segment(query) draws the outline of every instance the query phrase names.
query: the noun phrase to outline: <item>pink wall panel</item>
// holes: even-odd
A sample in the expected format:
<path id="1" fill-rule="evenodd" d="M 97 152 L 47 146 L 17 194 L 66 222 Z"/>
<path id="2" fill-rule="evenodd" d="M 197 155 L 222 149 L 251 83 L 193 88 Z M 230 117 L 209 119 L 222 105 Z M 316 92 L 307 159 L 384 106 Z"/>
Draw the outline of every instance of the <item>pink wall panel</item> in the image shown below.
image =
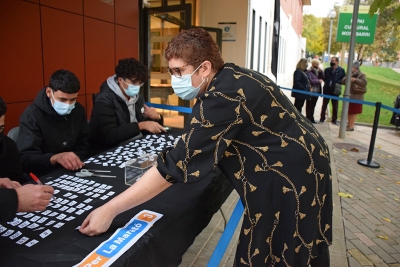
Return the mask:
<path id="1" fill-rule="evenodd" d="M 114 24 L 89 18 L 85 18 L 85 54 L 86 76 L 86 94 L 99 92 L 100 84 L 110 76 L 114 74 L 115 62 L 114 30 Z"/>
<path id="2" fill-rule="evenodd" d="M 138 59 L 138 31 L 135 29 L 125 27 L 117 25 L 115 26 L 116 32 L 116 63 L 117 65 L 119 59 L 130 57 L 134 57 L 134 58 Z"/>
<path id="3" fill-rule="evenodd" d="M 14 102 L 32 100 L 36 95 L 37 90 L 43 86 L 43 74 L 41 48 L 39 5 L 22 1 L 0 1 L 0 79 L 1 81 L 0 94 L 6 102 Z"/>
<path id="4" fill-rule="evenodd" d="M 84 47 L 83 24 L 83 18 L 82 16 L 46 7 L 42 7 L 42 29 L 43 47 L 44 69 L 45 82 L 47 84 L 50 77 L 53 72 L 59 69 L 67 69 L 73 72 L 77 76 L 80 81 L 81 89 L 79 93 L 84 95 L 85 91 L 84 58 Z"/>
<path id="5" fill-rule="evenodd" d="M 84 15 L 86 16 L 95 18 L 111 22 L 114 22 L 114 13 L 115 13 L 113 4 L 106 3 L 102 1 L 96 0 L 84 0 Z"/>
<path id="6" fill-rule="evenodd" d="M 138 29 L 138 0 L 114 0 L 115 6 L 115 22 L 118 24 Z"/>
<path id="7" fill-rule="evenodd" d="M 40 4 L 62 10 L 80 14 L 83 14 L 83 0 L 40 0 Z"/>

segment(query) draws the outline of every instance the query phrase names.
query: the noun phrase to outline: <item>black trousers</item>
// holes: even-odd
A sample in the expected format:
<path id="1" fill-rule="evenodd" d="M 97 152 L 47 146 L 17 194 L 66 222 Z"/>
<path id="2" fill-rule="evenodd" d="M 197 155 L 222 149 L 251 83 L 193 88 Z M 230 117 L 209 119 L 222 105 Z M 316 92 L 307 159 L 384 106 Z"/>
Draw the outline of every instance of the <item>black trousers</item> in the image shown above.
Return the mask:
<path id="1" fill-rule="evenodd" d="M 336 100 L 328 98 L 323 98 L 323 103 L 321 111 L 320 120 L 321 122 L 325 121 L 326 118 L 325 117 L 326 110 L 330 100 L 332 101 L 333 110 L 332 113 L 332 122 L 335 123 L 337 119 L 338 111 L 338 100 Z"/>
<path id="2" fill-rule="evenodd" d="M 302 111 L 302 109 L 304 105 L 305 99 L 298 99 L 296 98 L 294 102 L 294 105 L 299 112 L 301 113 Z"/>
<path id="3" fill-rule="evenodd" d="M 311 97 L 311 99 L 306 101 L 306 116 L 310 121 L 314 123 L 315 122 L 314 117 L 314 113 L 316 104 L 318 100 L 318 97 Z"/>

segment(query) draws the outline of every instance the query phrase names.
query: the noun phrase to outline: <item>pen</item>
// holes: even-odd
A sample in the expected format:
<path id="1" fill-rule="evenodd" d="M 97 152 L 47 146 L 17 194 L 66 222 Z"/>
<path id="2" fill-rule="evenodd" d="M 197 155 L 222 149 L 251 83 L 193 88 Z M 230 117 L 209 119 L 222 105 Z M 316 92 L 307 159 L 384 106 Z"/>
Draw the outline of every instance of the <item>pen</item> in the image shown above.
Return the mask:
<path id="1" fill-rule="evenodd" d="M 30 173 L 31 178 L 39 185 L 43 185 L 42 183 L 37 176 L 32 173 Z M 52 194 L 52 198 L 58 203 L 58 201 Z"/>

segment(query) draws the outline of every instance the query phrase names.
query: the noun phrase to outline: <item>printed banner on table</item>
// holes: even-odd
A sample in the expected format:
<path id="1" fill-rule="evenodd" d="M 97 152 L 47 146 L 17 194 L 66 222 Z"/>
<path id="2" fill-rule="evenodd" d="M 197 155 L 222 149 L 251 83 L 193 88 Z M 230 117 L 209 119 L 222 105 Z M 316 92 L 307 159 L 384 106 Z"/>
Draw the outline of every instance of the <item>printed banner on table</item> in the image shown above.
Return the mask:
<path id="1" fill-rule="evenodd" d="M 156 221 L 160 219 L 163 215 L 158 213 L 146 210 L 143 210 L 130 220 L 123 228 L 119 228 L 110 238 L 102 243 L 81 262 L 74 266 L 79 267 L 100 266 L 105 267 L 109 266 L 116 260 L 138 240 L 141 236 L 147 232 Z"/>

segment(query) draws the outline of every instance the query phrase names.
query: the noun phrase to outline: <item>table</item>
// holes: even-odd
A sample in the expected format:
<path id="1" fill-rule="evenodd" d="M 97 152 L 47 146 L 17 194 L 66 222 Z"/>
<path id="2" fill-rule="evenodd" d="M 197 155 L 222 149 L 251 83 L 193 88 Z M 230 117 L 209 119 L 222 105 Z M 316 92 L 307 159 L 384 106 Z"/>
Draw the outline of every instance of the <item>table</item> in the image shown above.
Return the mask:
<path id="1" fill-rule="evenodd" d="M 206 227 L 213 215 L 221 206 L 233 189 L 230 182 L 217 170 L 210 174 L 209 178 L 194 184 L 175 184 L 151 200 L 119 215 L 115 218 L 109 230 L 100 236 L 90 237 L 83 235 L 75 228 L 81 224 L 90 211 L 106 202 L 108 200 L 95 199 L 89 203 L 94 208 L 80 215 L 73 215 L 77 218 L 67 221 L 63 220 L 64 225 L 60 228 L 49 227 L 54 232 L 30 248 L 23 244 L 19 245 L 14 242 L 20 237 L 13 240 L 2 236 L 6 231 L 0 232 L 0 266 L 55 266 L 59 267 L 76 265 L 101 243 L 109 238 L 118 228 L 122 227 L 139 212 L 145 209 L 163 214 L 162 218 L 126 252 L 115 262 L 112 266 L 178 266 L 181 261 L 181 257 L 194 240 L 197 235 Z M 115 166 L 109 167 L 100 166 L 91 162 L 85 167 L 99 169 L 109 169 L 119 178 L 91 178 L 97 183 L 113 187 L 106 192 L 115 192 L 114 196 L 123 191 L 128 187 L 120 177 L 124 177 L 124 169 Z M 69 172 L 63 169 L 59 169 L 39 179 L 45 183 L 56 181 L 60 175 L 74 175 L 74 172 Z M 28 236 L 28 232 L 33 230 L 25 228 L 18 229 L 24 235 Z M 62 199 L 67 198 L 59 193 L 54 196 Z M 26 213 L 16 217 L 31 216 Z M 6 227 L 11 227 L 9 224 L 1 223 Z M 58 181 L 68 181 L 67 177 Z M 75 193 L 80 196 L 76 199 L 82 198 L 81 194 Z"/>

